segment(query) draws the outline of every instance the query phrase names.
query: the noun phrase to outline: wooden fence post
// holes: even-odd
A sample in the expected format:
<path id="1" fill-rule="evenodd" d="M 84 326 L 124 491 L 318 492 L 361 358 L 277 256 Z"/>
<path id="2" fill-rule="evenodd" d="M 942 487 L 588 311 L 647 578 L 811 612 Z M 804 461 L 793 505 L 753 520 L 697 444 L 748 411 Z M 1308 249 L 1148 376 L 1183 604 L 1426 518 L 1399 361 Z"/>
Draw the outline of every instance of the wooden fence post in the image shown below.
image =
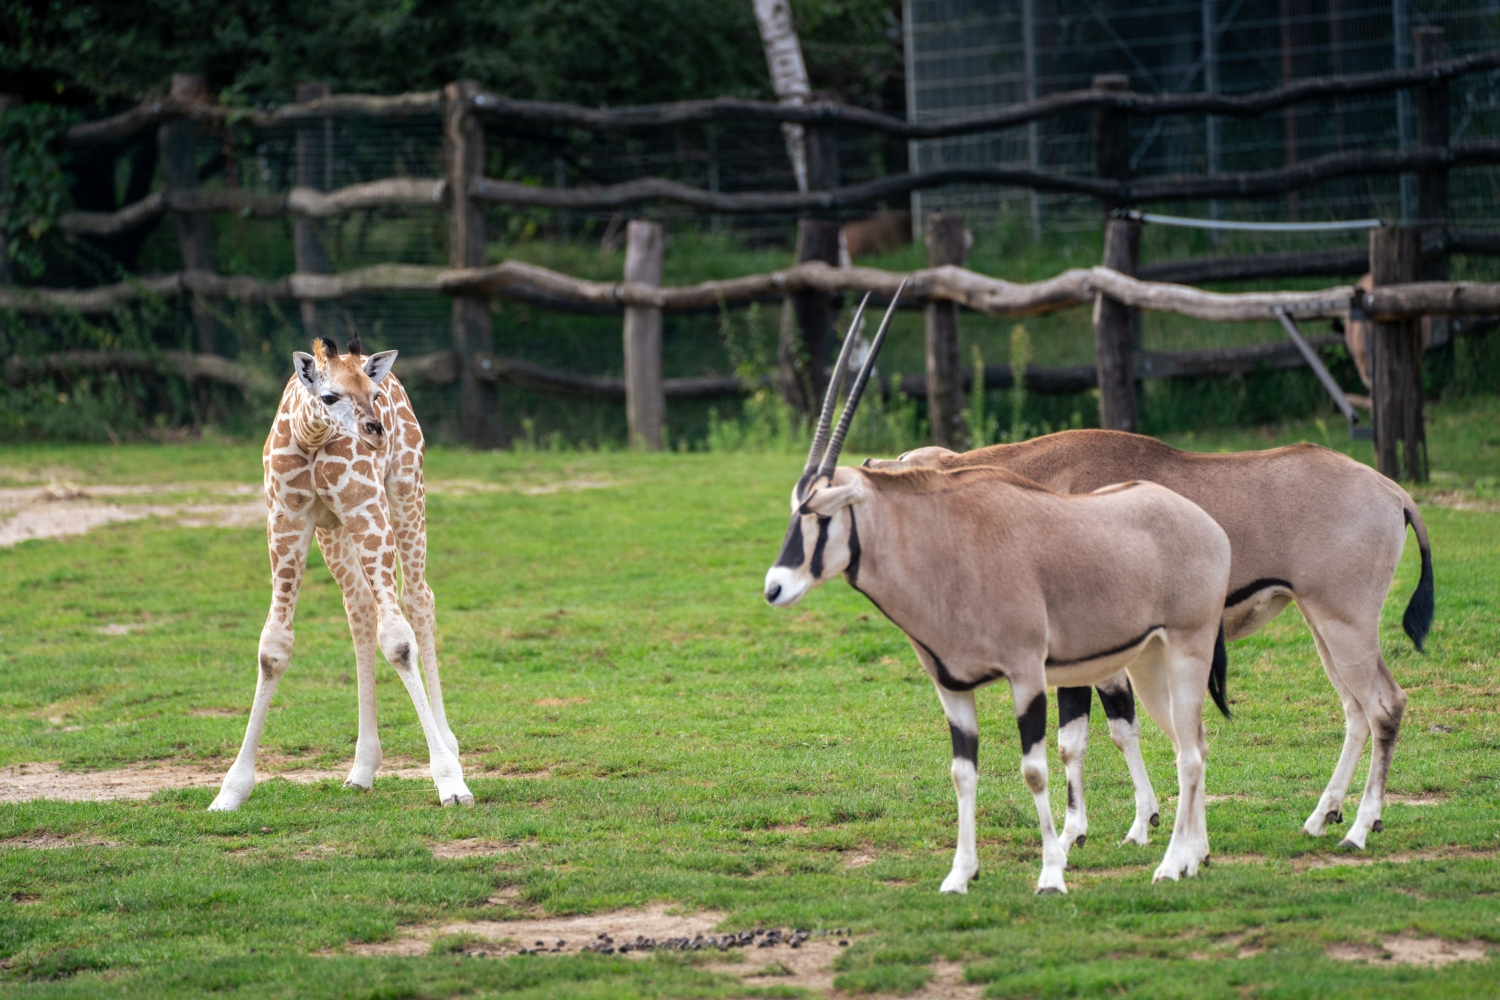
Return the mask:
<path id="1" fill-rule="evenodd" d="M 333 153 L 333 135 L 331 118 L 300 120 L 296 130 L 296 185 L 326 191 L 332 189 Z M 299 215 L 293 221 L 295 265 L 298 273 L 331 274 L 334 269 L 322 241 L 325 223 Z M 301 300 L 300 309 L 304 331 L 309 338 L 320 335 L 332 336 L 332 324 L 327 322 L 331 310 L 314 300 Z M 296 87 L 296 100 L 300 103 L 329 97 L 332 89 L 327 83 L 302 83 Z"/>
<path id="2" fill-rule="evenodd" d="M 484 266 L 485 260 L 485 234 L 482 204 L 470 197 L 471 182 L 484 173 L 484 133 L 482 123 L 469 111 L 472 99 L 481 89 L 475 81 L 465 80 L 445 85 L 443 119 L 447 190 L 450 203 L 449 264 L 455 268 Z M 473 445 L 483 447 L 497 443 L 496 393 L 492 382 L 478 378 L 476 354 L 492 354 L 493 342 L 489 303 L 485 295 L 454 295 L 452 309 L 455 350 L 459 359 L 461 438 Z"/>
<path id="3" fill-rule="evenodd" d="M 1450 94 L 1448 80 L 1438 80 L 1416 89 L 1414 98 L 1419 148 L 1446 148 L 1450 141 Z M 1450 222 L 1449 177 L 1446 168 L 1417 173 L 1417 223 L 1428 233 L 1435 234 L 1446 249 L 1448 226 Z M 1421 67 L 1442 61 L 1446 54 L 1444 29 L 1440 27 L 1415 27 L 1413 31 L 1414 65 Z M 1448 255 L 1445 249 L 1421 266 L 1421 280 L 1447 281 L 1450 273 Z"/>
<path id="4" fill-rule="evenodd" d="M 1138 420 L 1134 366 L 1134 310 L 1100 293 L 1095 298 L 1093 325 L 1100 404 L 1100 426 L 1105 429 L 1137 432 Z M 1103 265 L 1132 276 L 1138 271 L 1141 223 L 1128 219 L 1107 219 L 1105 227 Z"/>
<path id="5" fill-rule="evenodd" d="M 8 241 L 4 229 L 0 227 L 0 285 L 9 284 L 11 280 Z M 0 147 L 0 202 L 8 195 L 8 157 L 4 147 Z M 4 115 L 19 99 L 9 94 L 0 94 L 0 116 Z"/>
<path id="6" fill-rule="evenodd" d="M 783 397 L 800 415 L 815 414 L 826 386 L 832 316 L 830 297 L 822 292 L 804 292 L 790 296 L 782 312 L 778 351 L 778 374 Z M 839 224 L 836 219 L 804 218 L 798 220 L 796 262 L 820 260 L 834 266 L 839 264 Z"/>
<path id="7" fill-rule="evenodd" d="M 1427 470 L 1421 376 L 1421 347 L 1418 322 L 1412 319 L 1398 322 L 1376 322 L 1372 324 L 1374 360 L 1372 378 L 1373 419 L 1378 470 L 1390 478 L 1426 481 Z M 1418 281 L 1421 265 L 1421 229 L 1414 227 L 1388 227 L 1371 230 L 1370 269 L 1374 286 Z M 1398 462 L 1398 440 L 1401 444 L 1402 461 Z"/>
<path id="8" fill-rule="evenodd" d="M 963 371 L 961 367 L 958 337 L 958 305 L 953 302 L 931 301 L 925 308 L 926 385 L 929 421 L 934 444 L 960 451 L 967 447 L 968 435 L 964 420 Z M 928 266 L 963 265 L 968 255 L 962 216 L 936 212 L 928 215 L 925 224 Z"/>
<path id="9" fill-rule="evenodd" d="M 623 335 L 624 345 L 626 412 L 631 447 L 648 451 L 662 451 L 666 407 L 662 374 L 662 313 L 659 309 L 627 306 L 624 311 Z M 624 281 L 660 286 L 662 278 L 665 238 L 663 225 L 638 218 L 627 225 Z"/>
<path id="10" fill-rule="evenodd" d="M 198 128 L 193 118 L 182 118 L 159 126 L 158 139 L 163 174 L 168 194 L 191 194 L 198 190 L 196 151 Z M 174 211 L 173 216 L 184 270 L 213 271 L 212 243 L 208 217 L 205 213 Z M 173 74 L 170 98 L 181 103 L 199 103 L 208 101 L 206 78 L 199 74 Z M 214 325 L 206 303 L 196 295 L 191 298 L 191 308 L 198 337 L 198 351 L 205 353 L 214 353 Z"/>

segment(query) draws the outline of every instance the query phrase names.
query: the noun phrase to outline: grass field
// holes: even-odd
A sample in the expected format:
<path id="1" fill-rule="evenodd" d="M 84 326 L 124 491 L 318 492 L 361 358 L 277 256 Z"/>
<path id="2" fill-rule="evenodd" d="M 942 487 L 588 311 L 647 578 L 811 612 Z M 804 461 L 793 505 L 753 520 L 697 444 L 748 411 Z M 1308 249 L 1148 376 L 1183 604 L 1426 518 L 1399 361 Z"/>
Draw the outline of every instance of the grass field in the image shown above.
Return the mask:
<path id="1" fill-rule="evenodd" d="M 530 956 L 496 958 L 362 956 L 351 947 L 436 921 L 600 912 L 652 904 L 722 913 L 722 927 L 852 928 L 854 943 L 837 958 L 838 990 L 897 994 L 921 988 L 940 963 L 960 962 L 975 991 L 991 997 L 1473 997 L 1498 993 L 1494 960 L 1426 968 L 1330 959 L 1330 946 L 1375 946 L 1397 934 L 1493 948 L 1500 939 L 1500 719 L 1496 714 L 1500 516 L 1496 511 L 1500 409 L 1493 401 L 1437 407 L 1430 432 L 1435 504 L 1424 509 L 1435 552 L 1438 612 L 1426 655 L 1414 652 L 1398 622 L 1417 575 L 1410 543 L 1382 625 L 1386 658 L 1412 698 L 1392 772 L 1385 826 L 1356 865 L 1298 829 L 1325 784 L 1342 740 L 1342 713 L 1295 610 L 1229 650 L 1234 720 L 1208 716 L 1211 865 L 1182 884 L 1150 884 L 1169 829 L 1175 783 L 1169 742 L 1147 722 L 1143 748 L 1163 805 L 1163 825 L 1151 847 L 1115 846 L 1132 814 L 1127 775 L 1096 710 L 1089 764 L 1091 838 L 1070 859 L 1068 896 L 1034 897 L 1040 842 L 1004 688 L 981 693 L 980 851 L 983 877 L 965 897 L 938 896 L 956 834 L 946 726 L 930 686 L 901 635 L 844 583 L 827 586 L 788 613 L 765 607 L 759 586 L 785 528 L 786 499 L 801 456 L 482 453 L 438 449 L 429 456 L 431 562 L 450 719 L 463 747 L 475 809 L 440 810 L 430 781 L 379 777 L 370 795 L 323 783 L 264 782 L 238 814 L 207 814 L 210 788 L 160 791 L 147 801 L 0 804 L 0 991 L 12 996 L 607 997 L 798 996 L 772 976 L 744 980 L 686 957 Z M 193 762 L 226 769 L 242 735 L 267 597 L 264 536 L 255 529 L 184 528 L 149 519 L 0 550 L 0 765 L 60 761 L 68 771 Z M 346 766 L 356 733 L 353 658 L 337 590 L 316 558 L 299 607 L 297 656 L 276 697 L 262 753 L 267 769 Z M 205 442 L 173 447 L 0 447 L 0 487 L 65 477 L 81 485 L 257 483 L 259 443 Z M 381 665 L 381 734 L 387 761 L 426 759 L 413 712 L 392 670 Z M 1303 437 L 1338 444 L 1338 429 L 1309 425 L 1177 441 L 1195 448 L 1252 447 Z M 432 846 L 470 837 L 505 845 L 504 854 L 435 858 Z M 177 484 L 174 497 L 193 500 L 203 487 Z"/>

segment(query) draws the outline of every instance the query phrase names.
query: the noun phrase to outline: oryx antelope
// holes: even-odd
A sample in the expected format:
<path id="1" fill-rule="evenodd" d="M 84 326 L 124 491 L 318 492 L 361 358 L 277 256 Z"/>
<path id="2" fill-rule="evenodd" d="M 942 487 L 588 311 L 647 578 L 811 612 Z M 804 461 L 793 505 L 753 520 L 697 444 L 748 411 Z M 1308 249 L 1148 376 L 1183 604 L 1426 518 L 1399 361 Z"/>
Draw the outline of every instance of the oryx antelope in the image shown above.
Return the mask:
<path id="1" fill-rule="evenodd" d="M 342 357 L 333 341 L 317 340 L 314 355 L 298 352 L 263 454 L 268 541 L 272 568 L 272 602 L 259 642 L 257 684 L 244 742 L 209 810 L 235 810 L 251 795 L 255 780 L 255 757 L 272 696 L 292 657 L 297 598 L 314 536 L 341 589 L 355 649 L 358 680 L 359 728 L 355 759 L 345 786 L 369 790 L 381 761 L 375 702 L 376 655 L 382 652 L 397 671 L 411 698 L 428 743 L 432 772 L 442 805 L 474 804 L 461 772 L 457 743 L 445 719 L 435 653 L 433 595 L 425 580 L 426 539 L 422 433 L 403 388 L 391 373 L 395 350 L 363 357 L 357 337 Z M 416 670 L 419 660 L 426 673 L 426 691 Z M 403 585 L 398 596 L 397 573 Z"/>
<path id="2" fill-rule="evenodd" d="M 1228 595 L 1223 613 L 1226 638 L 1237 639 L 1257 631 L 1294 599 L 1309 626 L 1326 672 L 1342 702 L 1347 724 L 1342 753 L 1328 785 L 1303 830 L 1320 837 L 1329 823 L 1341 823 L 1343 802 L 1366 742 L 1373 735 L 1371 764 L 1357 816 L 1340 847 L 1364 848 L 1369 831 L 1380 831 L 1384 789 L 1407 696 L 1392 677 L 1379 651 L 1379 618 L 1411 524 L 1422 555 L 1419 583 L 1404 614 L 1403 628 L 1420 651 L 1433 618 L 1434 592 L 1431 555 L 1426 528 L 1411 495 L 1379 473 L 1337 452 L 1310 443 L 1239 454 L 1198 454 L 1179 451 L 1149 437 L 1105 430 L 1075 430 L 959 454 L 938 447 L 920 448 L 893 461 L 869 460 L 867 467 L 885 470 L 919 467 L 950 470 L 997 465 L 1061 492 L 1084 493 L 1127 479 L 1156 482 L 1191 500 L 1214 518 L 1229 536 L 1233 552 Z M 1157 803 L 1141 759 L 1130 683 L 1119 675 L 1098 686 L 1113 739 L 1126 756 L 1135 788 L 1136 816 L 1126 840 L 1145 844 Z M 1090 690 L 1059 687 L 1059 747 L 1077 800 L 1071 799 L 1064 830 L 1064 843 L 1082 842 L 1088 827 L 1082 793 L 1082 761 L 1088 733 Z"/>
<path id="3" fill-rule="evenodd" d="M 1045 738 L 1047 686 L 1092 685 L 1124 668 L 1176 747 L 1180 791 L 1173 835 L 1155 879 L 1192 875 L 1208 856 L 1205 808 L 1203 701 L 1212 676 L 1221 702 L 1225 664 L 1221 620 L 1231 552 L 1224 531 L 1196 505 L 1153 483 L 1125 483 L 1088 496 L 1064 496 L 1003 469 L 978 467 L 960 470 L 835 468 L 842 444 L 889 324 L 888 311 L 831 437 L 828 431 L 852 335 L 833 373 L 805 470 L 792 491 L 790 525 L 779 557 L 765 578 L 765 598 L 776 607 L 793 605 L 811 589 L 841 573 L 906 635 L 934 683 L 951 731 L 959 819 L 958 850 L 941 891 L 963 893 L 978 870 L 975 836 L 978 732 L 974 690 L 1002 678 L 1009 683 L 1021 738 L 1022 776 L 1034 797 L 1042 834 L 1042 869 L 1036 891 L 1064 891 L 1065 846 L 1055 833 L 1047 789 Z"/>

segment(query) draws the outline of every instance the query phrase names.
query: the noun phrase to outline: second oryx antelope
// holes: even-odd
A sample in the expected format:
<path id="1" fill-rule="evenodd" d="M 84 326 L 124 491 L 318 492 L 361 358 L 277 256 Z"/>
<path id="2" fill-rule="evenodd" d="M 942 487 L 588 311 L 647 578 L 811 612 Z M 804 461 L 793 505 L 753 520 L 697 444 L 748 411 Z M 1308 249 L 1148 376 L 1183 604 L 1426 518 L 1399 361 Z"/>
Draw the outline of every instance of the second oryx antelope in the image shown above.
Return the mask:
<path id="1" fill-rule="evenodd" d="M 1229 575 L 1230 545 L 1222 529 L 1196 505 L 1153 483 L 1126 483 L 1091 495 L 1067 497 L 1000 468 L 880 470 L 836 467 L 841 448 L 890 321 L 888 311 L 831 437 L 829 427 L 853 336 L 847 337 L 829 386 L 806 466 L 792 492 L 790 524 L 780 555 L 765 577 L 765 599 L 784 608 L 839 573 L 905 633 L 933 681 L 951 730 L 959 829 L 955 861 L 940 890 L 963 893 L 978 871 L 975 822 L 978 734 L 974 690 L 999 679 L 1009 682 L 1021 739 L 1022 775 L 1034 799 L 1042 834 L 1042 868 L 1036 891 L 1065 892 L 1066 847 L 1055 833 L 1048 793 L 1045 742 L 1047 686 L 1092 685 L 1125 668 L 1152 715 L 1170 735 L 1176 748 L 1180 792 L 1173 834 L 1155 880 L 1192 875 L 1208 856 L 1204 771 L 1206 737 L 1201 718 L 1206 689 L 1211 686 L 1222 709 L 1226 667 L 1221 619 Z"/>
<path id="2" fill-rule="evenodd" d="M 1345 455 L 1311 443 L 1234 455 L 1184 453 L 1150 437 L 1107 430 L 1075 430 L 959 454 L 935 446 L 915 450 L 894 461 L 869 460 L 866 467 L 889 470 L 920 466 L 950 471 L 969 466 L 1000 466 L 1061 492 L 1083 493 L 1132 478 L 1162 484 L 1197 504 L 1226 530 L 1233 550 L 1229 596 L 1223 611 L 1227 638 L 1236 640 L 1257 631 L 1294 599 L 1311 630 L 1325 670 L 1342 701 L 1347 727 L 1342 753 L 1323 795 L 1303 826 L 1308 835 L 1323 835 L 1329 823 L 1341 823 L 1344 800 L 1367 741 L 1373 737 L 1370 766 L 1358 813 L 1340 847 L 1364 848 L 1369 832 L 1381 830 L 1384 789 L 1407 697 L 1387 669 L 1379 645 L 1379 618 L 1411 524 L 1420 550 L 1421 576 L 1402 619 L 1405 631 L 1420 651 L 1434 615 L 1434 590 L 1431 553 L 1425 526 L 1412 497 L 1396 483 Z M 1144 844 L 1157 809 L 1141 754 L 1129 681 L 1119 675 L 1098 686 L 1113 738 L 1126 757 L 1135 788 L 1137 815 L 1126 840 Z M 1082 792 L 1082 766 L 1091 696 L 1088 688 L 1058 688 L 1061 754 L 1078 796 L 1070 805 L 1064 829 L 1064 843 L 1082 842 L 1087 829 Z"/>

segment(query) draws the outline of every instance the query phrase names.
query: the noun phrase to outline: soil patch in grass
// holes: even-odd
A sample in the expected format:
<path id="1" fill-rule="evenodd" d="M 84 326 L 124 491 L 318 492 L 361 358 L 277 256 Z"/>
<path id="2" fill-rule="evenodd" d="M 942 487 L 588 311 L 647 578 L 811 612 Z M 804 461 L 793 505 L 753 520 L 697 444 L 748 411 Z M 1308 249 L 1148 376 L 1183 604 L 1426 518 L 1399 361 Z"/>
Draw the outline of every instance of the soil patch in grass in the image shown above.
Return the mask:
<path id="1" fill-rule="evenodd" d="M 1488 951 L 1482 941 L 1451 941 L 1439 938 L 1408 935 L 1403 934 L 1383 940 L 1380 946 L 1342 942 L 1328 946 L 1326 952 L 1330 958 L 1341 961 L 1363 961 L 1376 965 L 1402 965 L 1437 968 L 1456 962 L 1478 962 L 1488 960 Z"/>

